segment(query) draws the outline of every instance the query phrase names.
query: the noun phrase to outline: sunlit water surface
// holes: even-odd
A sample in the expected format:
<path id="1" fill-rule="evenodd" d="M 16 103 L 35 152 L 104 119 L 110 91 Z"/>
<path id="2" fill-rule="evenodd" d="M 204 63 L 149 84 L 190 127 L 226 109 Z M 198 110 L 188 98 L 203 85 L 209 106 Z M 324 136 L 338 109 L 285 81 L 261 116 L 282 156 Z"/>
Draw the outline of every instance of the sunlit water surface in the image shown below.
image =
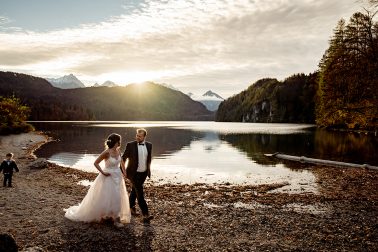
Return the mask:
<path id="1" fill-rule="evenodd" d="M 35 152 L 37 156 L 46 158 L 51 162 L 61 165 L 89 172 L 98 172 L 93 165 L 94 161 L 104 148 L 104 140 L 110 133 L 115 132 L 122 135 L 122 151 L 128 141 L 133 141 L 136 128 L 143 127 L 148 130 L 147 140 L 153 143 L 152 182 L 160 184 L 172 183 L 182 184 L 206 183 L 204 184 L 225 183 L 237 185 L 254 185 L 278 183 L 284 183 L 288 185 L 276 190 L 288 192 L 317 192 L 316 176 L 308 169 L 293 169 L 279 160 L 273 158 L 265 157 L 264 154 L 279 152 L 292 155 L 304 156 L 350 162 L 376 164 L 374 151 L 377 141 L 375 137 L 362 135 L 355 135 L 317 130 L 311 125 L 287 124 L 220 123 L 216 122 L 141 122 L 33 122 L 37 129 L 45 131 L 57 140 L 44 145 Z M 82 181 L 84 185 L 89 183 Z"/>

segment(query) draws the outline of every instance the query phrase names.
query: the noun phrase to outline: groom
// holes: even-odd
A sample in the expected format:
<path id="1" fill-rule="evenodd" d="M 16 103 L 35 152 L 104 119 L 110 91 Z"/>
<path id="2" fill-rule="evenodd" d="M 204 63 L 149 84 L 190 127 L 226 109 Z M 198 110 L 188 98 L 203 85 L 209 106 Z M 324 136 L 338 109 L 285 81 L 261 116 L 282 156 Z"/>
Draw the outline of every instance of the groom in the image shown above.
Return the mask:
<path id="1" fill-rule="evenodd" d="M 149 223 L 153 216 L 149 215 L 148 208 L 147 204 L 144 198 L 143 185 L 145 180 L 148 175 L 149 179 L 151 175 L 150 168 L 151 160 L 152 144 L 145 141 L 147 133 L 146 129 L 136 129 L 136 141 L 131 142 L 127 143 L 125 151 L 122 157 L 125 162 L 128 158 L 128 164 L 126 170 L 126 177 L 131 181 L 132 187 L 131 193 L 129 198 L 131 211 L 132 215 L 137 215 L 135 207 L 137 198 L 138 204 L 142 212 L 143 216 L 143 223 Z"/>

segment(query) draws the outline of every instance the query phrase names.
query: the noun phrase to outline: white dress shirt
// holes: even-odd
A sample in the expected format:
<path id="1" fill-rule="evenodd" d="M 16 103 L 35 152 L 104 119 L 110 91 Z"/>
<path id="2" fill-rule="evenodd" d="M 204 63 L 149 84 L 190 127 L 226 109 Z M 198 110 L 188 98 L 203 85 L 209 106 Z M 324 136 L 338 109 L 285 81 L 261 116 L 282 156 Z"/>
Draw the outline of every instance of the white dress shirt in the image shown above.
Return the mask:
<path id="1" fill-rule="evenodd" d="M 140 145 L 138 142 L 138 165 L 137 172 L 143 172 L 147 171 L 147 159 L 148 153 L 147 148 L 144 141 Z"/>

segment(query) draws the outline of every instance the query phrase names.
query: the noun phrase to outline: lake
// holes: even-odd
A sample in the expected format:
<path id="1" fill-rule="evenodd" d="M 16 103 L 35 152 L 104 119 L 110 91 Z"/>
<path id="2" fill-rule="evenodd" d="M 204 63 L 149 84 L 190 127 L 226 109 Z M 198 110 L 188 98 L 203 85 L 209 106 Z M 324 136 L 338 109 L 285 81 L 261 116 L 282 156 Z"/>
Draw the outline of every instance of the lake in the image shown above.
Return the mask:
<path id="1" fill-rule="evenodd" d="M 278 152 L 287 154 L 362 164 L 378 165 L 378 161 L 376 155 L 377 139 L 374 135 L 340 132 L 331 132 L 317 128 L 312 125 L 290 124 L 234 123 L 212 122 L 170 122 L 162 121 L 110 122 L 92 121 L 90 122 L 30 122 L 39 130 L 44 131 L 57 140 L 45 144 L 34 153 L 39 157 L 43 157 L 56 164 L 90 172 L 98 172 L 93 165 L 94 160 L 104 149 L 104 141 L 109 134 L 115 132 L 122 136 L 122 152 L 128 141 L 133 141 L 135 136 L 135 130 L 140 127 L 146 128 L 148 132 L 147 140 L 153 143 L 152 182 L 160 184 L 170 183 L 185 184 L 204 183 L 208 184 L 221 183 L 228 183 L 238 185 L 253 185 L 277 183 L 286 183 L 288 185 L 276 190 L 290 192 L 317 192 L 316 176 L 308 169 L 296 169 L 288 164 L 283 164 L 280 160 L 264 156 L 264 154 Z"/>

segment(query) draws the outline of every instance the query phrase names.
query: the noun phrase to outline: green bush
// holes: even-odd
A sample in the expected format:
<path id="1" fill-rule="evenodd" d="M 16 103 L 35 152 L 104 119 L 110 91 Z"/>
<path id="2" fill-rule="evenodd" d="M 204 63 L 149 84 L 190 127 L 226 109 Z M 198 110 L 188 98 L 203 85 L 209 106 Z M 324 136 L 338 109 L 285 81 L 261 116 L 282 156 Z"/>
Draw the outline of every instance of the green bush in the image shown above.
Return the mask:
<path id="1" fill-rule="evenodd" d="M 13 96 L 11 97 L 0 97 L 0 134 L 4 135 L 5 134 L 9 134 L 27 132 L 34 130 L 33 126 L 25 122 L 29 116 L 31 111 L 29 107 L 25 105 L 22 105 L 20 99 Z"/>

